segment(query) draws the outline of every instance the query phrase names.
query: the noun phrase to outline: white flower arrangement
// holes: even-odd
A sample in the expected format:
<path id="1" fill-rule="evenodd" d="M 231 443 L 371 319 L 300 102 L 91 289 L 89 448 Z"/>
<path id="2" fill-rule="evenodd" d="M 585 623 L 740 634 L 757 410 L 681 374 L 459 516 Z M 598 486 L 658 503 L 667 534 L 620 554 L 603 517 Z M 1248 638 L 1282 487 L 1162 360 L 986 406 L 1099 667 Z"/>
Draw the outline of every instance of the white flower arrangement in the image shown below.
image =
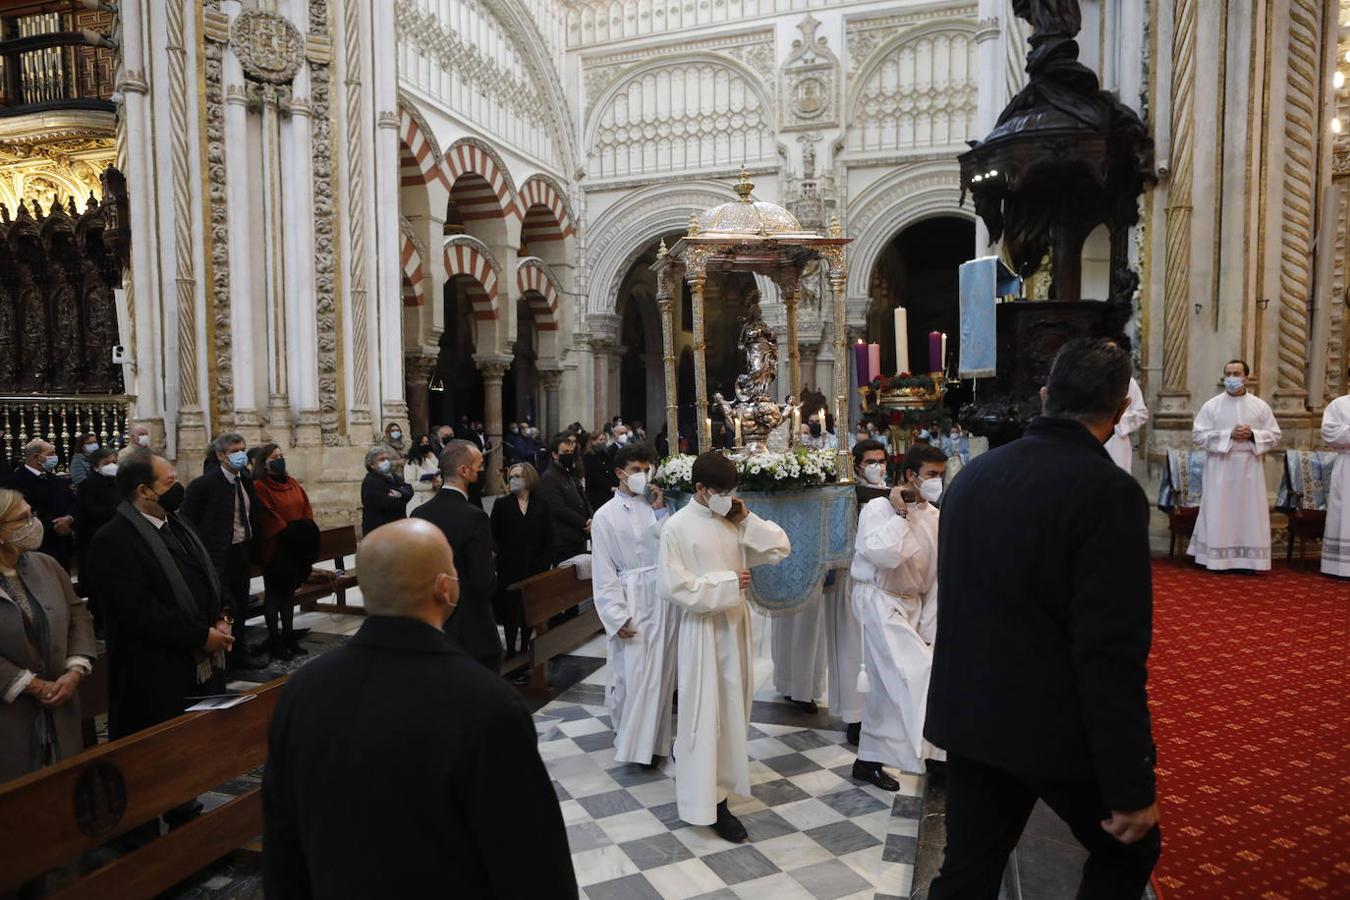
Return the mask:
<path id="1" fill-rule="evenodd" d="M 836 473 L 837 452 L 832 450 L 799 447 L 786 451 L 766 451 L 736 460 L 741 490 L 772 492 L 820 486 L 833 481 Z M 694 488 L 692 470 L 695 457 L 691 455 L 680 455 L 663 460 L 656 479 L 666 490 L 692 492 Z"/>

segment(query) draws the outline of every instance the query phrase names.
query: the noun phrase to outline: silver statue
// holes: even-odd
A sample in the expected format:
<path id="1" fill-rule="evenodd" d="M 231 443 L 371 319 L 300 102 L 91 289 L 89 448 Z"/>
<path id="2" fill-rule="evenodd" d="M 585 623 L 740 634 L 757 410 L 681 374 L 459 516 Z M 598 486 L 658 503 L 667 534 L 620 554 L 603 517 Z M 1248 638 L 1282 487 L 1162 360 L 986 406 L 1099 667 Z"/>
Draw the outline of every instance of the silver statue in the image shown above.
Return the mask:
<path id="1" fill-rule="evenodd" d="M 746 373 L 738 376 L 735 383 L 735 403 L 728 402 L 720 392 L 713 396 L 714 403 L 722 410 L 728 425 L 737 436 L 736 449 L 744 455 L 765 451 L 767 435 L 781 425 L 790 406 L 783 408 L 773 399 L 770 388 L 776 377 L 778 354 L 776 333 L 763 320 L 759 304 L 760 292 L 754 289 L 747 298 L 747 313 L 743 320 L 737 347 L 745 354 L 747 369 Z"/>

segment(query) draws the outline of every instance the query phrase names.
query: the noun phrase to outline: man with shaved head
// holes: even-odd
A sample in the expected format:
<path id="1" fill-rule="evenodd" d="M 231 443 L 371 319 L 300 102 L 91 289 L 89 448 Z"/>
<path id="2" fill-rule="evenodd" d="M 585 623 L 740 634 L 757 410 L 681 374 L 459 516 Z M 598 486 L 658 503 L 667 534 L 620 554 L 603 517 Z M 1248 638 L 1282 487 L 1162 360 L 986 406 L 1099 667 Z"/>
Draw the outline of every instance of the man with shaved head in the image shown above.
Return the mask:
<path id="1" fill-rule="evenodd" d="M 460 602 L 460 579 L 451 545 L 436 526 L 416 518 L 387 524 L 368 535 L 358 548 L 357 563 L 368 619 L 351 641 L 304 666 L 284 688 L 272 720 L 264 781 L 264 891 L 269 898 L 423 896 L 437 891 L 467 897 L 576 898 L 577 890 L 563 820 L 554 789 L 538 753 L 534 727 L 525 704 L 507 683 L 481 666 L 441 629 Z M 528 848 L 529 866 L 521 866 L 521 848 Z"/>
<path id="2" fill-rule="evenodd" d="M 413 516 L 439 527 L 452 547 L 460 566 L 461 599 L 459 608 L 446 623 L 445 630 L 467 653 L 495 673 L 499 670 L 502 649 L 491 604 L 496 590 L 496 576 L 490 519 L 480 505 L 470 499 L 474 486 L 481 478 L 484 468 L 483 452 L 471 441 L 455 439 L 442 450 L 439 460 L 443 485 L 437 496 L 415 509 Z"/>

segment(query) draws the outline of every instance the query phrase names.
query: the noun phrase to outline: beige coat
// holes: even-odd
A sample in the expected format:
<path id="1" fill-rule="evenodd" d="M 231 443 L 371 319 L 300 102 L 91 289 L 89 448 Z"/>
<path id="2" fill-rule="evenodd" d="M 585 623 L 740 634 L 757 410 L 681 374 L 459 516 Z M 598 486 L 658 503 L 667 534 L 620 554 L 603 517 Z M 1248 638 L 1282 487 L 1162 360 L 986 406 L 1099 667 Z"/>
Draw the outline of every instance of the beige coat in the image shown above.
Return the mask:
<path id="1" fill-rule="evenodd" d="M 27 552 L 20 557 L 17 568 L 33 599 L 44 608 L 50 625 L 51 647 L 46 661 L 39 660 L 39 651 L 26 636 L 19 607 L 6 591 L 0 588 L 0 783 L 31 771 L 31 750 L 35 718 L 42 707 L 36 699 L 25 694 L 6 704 L 2 696 L 19 673 L 26 669 L 52 681 L 66 672 L 66 660 L 72 656 L 86 656 L 92 661 L 97 653 L 92 618 L 83 601 L 75 595 L 68 575 L 52 557 L 36 552 Z M 74 698 L 52 711 L 60 755 L 67 758 L 83 750 L 78 698 Z"/>

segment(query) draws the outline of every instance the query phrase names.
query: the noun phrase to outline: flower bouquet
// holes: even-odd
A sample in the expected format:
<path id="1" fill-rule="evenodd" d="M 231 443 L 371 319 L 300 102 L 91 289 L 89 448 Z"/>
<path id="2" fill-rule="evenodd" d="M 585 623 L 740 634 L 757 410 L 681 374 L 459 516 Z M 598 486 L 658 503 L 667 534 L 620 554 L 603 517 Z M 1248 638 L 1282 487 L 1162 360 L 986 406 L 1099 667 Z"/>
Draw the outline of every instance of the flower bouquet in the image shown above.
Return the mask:
<path id="1" fill-rule="evenodd" d="M 798 447 L 785 451 L 765 451 L 742 457 L 732 457 L 737 467 L 740 489 L 751 492 L 766 492 L 789 491 L 820 486 L 834 481 L 838 454 L 833 450 Z M 669 458 L 662 462 L 657 477 L 658 483 L 668 491 L 692 493 L 694 489 L 692 471 L 694 456 L 684 455 Z"/>

